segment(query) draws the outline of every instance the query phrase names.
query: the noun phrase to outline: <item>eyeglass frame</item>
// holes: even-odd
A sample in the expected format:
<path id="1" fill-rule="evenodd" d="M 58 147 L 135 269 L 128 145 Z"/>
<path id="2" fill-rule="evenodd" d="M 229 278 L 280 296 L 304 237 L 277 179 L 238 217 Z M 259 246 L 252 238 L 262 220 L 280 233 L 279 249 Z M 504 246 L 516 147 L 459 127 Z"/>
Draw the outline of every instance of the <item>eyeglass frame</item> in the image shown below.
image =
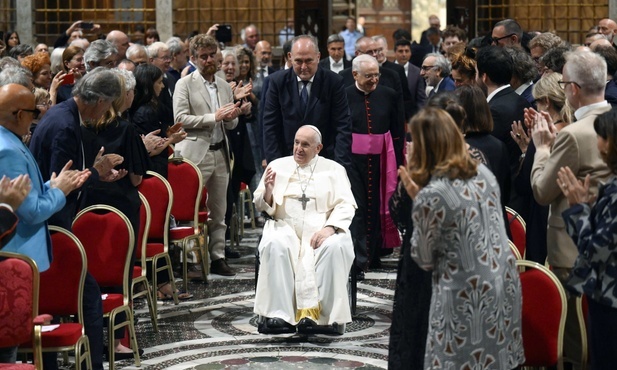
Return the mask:
<path id="1" fill-rule="evenodd" d="M 362 74 L 363 77 L 367 79 L 371 79 L 375 78 L 379 79 L 380 78 L 382 74 L 380 73 L 377 73 L 373 74 Z"/>
<path id="2" fill-rule="evenodd" d="M 558 84 L 562 90 L 566 90 L 565 89 L 568 84 L 572 84 L 576 85 L 580 90 L 581 86 L 579 83 L 578 83 L 574 81 L 566 81 L 560 80 L 559 79 Z"/>
<path id="3" fill-rule="evenodd" d="M 511 37 L 515 35 L 516 35 L 516 33 L 512 33 L 505 36 L 497 38 L 491 37 L 490 40 L 491 41 L 490 43 L 491 45 L 496 44 L 501 40 Z"/>
<path id="4" fill-rule="evenodd" d="M 434 65 L 432 66 L 422 66 L 420 67 L 422 71 L 427 72 L 439 66 Z"/>
<path id="5" fill-rule="evenodd" d="M 33 109 L 19 109 L 16 111 L 12 112 L 13 115 L 17 116 L 17 114 L 21 111 L 23 111 L 31 113 L 33 115 L 33 119 L 37 119 L 41 112 L 39 109 L 35 108 Z"/>

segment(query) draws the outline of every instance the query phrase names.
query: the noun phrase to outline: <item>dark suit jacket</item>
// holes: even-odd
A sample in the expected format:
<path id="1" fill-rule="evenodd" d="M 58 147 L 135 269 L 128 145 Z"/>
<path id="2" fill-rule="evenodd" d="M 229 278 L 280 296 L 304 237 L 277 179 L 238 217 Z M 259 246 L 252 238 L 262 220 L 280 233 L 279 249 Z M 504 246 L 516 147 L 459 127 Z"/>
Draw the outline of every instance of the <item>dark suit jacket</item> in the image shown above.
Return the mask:
<path id="1" fill-rule="evenodd" d="M 300 112 L 300 99 L 298 89 L 297 76 L 292 68 L 287 70 L 275 73 L 269 77 L 263 112 L 263 134 L 265 155 L 268 162 L 292 153 L 294 137 L 299 127 L 306 124 L 314 125 L 321 131 L 323 147 L 320 155 L 334 160 L 348 169 L 351 164 L 351 119 L 346 95 L 342 78 L 333 72 L 318 68 L 311 85 L 308 105 L 305 112 Z"/>
<path id="2" fill-rule="evenodd" d="M 38 165 L 44 181 L 48 181 L 54 171 L 58 175 L 69 160 L 73 160 L 72 169 L 82 170 L 93 164 L 84 163 L 82 148 L 82 138 L 78 108 L 73 98 L 59 104 L 52 106 L 38 124 L 30 143 L 30 149 Z M 49 219 L 49 223 L 71 230 L 72 221 L 78 210 L 79 191 L 75 190 L 66 197 L 66 205 Z M 82 188 L 89 187 L 94 181 L 98 181 L 99 174 L 94 168 L 90 168 L 91 174 Z"/>
<path id="3" fill-rule="evenodd" d="M 323 69 L 331 70 L 330 63 L 330 59 L 331 58 L 327 57 L 325 58 L 320 60 L 319 64 L 320 68 L 325 68 Z M 343 69 L 351 68 L 352 67 L 352 63 L 345 58 L 347 57 L 343 57 L 342 59 L 343 65 Z"/>
<path id="4" fill-rule="evenodd" d="M 421 69 L 410 63 L 408 63 L 408 68 L 407 81 L 408 87 L 411 93 L 414 104 L 411 105 L 411 114 L 412 116 L 420 110 L 426 103 L 427 98 L 426 93 L 426 83 L 424 78 L 420 74 L 420 70 Z"/>
<path id="5" fill-rule="evenodd" d="M 455 90 L 455 85 L 453 80 L 449 75 L 442 80 L 437 89 L 434 88 L 429 94 L 429 98 L 438 93 L 445 91 L 451 91 Z"/>
<path id="6" fill-rule="evenodd" d="M 613 107 L 617 106 L 617 83 L 614 79 L 609 81 L 606 85 L 605 92 L 605 98 L 611 105 Z"/>
<path id="7" fill-rule="evenodd" d="M 405 118 L 407 120 L 411 117 L 412 113 L 412 106 L 416 105 L 412 97 L 412 94 L 407 83 L 407 77 L 403 67 L 395 63 L 386 60 L 381 67 L 392 70 L 398 74 L 401 84 L 403 95 L 404 106 Z"/>
<path id="8" fill-rule="evenodd" d="M 527 100 L 517 94 L 510 86 L 505 89 L 500 91 L 493 97 L 489 103 L 490 110 L 493 118 L 494 125 L 492 134 L 506 144 L 510 158 L 511 173 L 514 174 L 518 171 L 519 159 L 521 153 L 520 149 L 516 143 L 510 136 L 511 126 L 514 121 L 524 121 L 524 108 L 528 108 L 531 106 Z"/>
<path id="9" fill-rule="evenodd" d="M 535 103 L 535 98 L 534 98 L 532 93 L 533 89 L 533 84 L 526 88 L 520 96 L 521 96 L 526 100 L 527 100 L 530 105 L 535 109 L 536 108 Z"/>

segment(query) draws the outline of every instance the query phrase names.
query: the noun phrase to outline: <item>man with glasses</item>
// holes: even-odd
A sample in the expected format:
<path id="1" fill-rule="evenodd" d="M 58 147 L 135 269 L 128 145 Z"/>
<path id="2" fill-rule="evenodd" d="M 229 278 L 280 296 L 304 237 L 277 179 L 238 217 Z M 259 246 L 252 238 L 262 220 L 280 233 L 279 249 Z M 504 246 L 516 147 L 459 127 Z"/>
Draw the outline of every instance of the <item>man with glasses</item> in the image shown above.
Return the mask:
<path id="1" fill-rule="evenodd" d="M 541 58 L 550 50 L 554 48 L 564 44 L 563 40 L 558 36 L 554 34 L 549 32 L 545 32 L 538 35 L 533 38 L 528 44 L 530 51 L 531 56 L 534 63 L 538 71 L 538 77 L 543 71 L 543 65 L 541 62 Z"/>
<path id="2" fill-rule="evenodd" d="M 88 72 L 98 67 L 111 68 L 115 68 L 118 56 L 118 52 L 115 46 L 111 42 L 104 40 L 95 40 L 90 45 L 84 54 L 84 63 L 85 63 L 87 72 Z"/>
<path id="3" fill-rule="evenodd" d="M 173 99 L 172 99 L 177 81 L 169 72 L 172 57 L 168 45 L 162 42 L 155 42 L 147 47 L 149 62 L 161 70 L 163 74 L 163 83 L 164 87 L 158 96 L 158 100 L 161 106 L 161 118 L 162 122 L 170 127 L 174 125 Z"/>
<path id="4" fill-rule="evenodd" d="M 303 34 L 294 38 L 289 56 L 292 62 L 292 68 L 273 74 L 269 77 L 268 89 L 264 98 L 263 127 L 264 152 L 268 163 L 275 159 L 292 154 L 295 132 L 304 124 L 312 124 L 320 130 L 323 136 L 323 148 L 321 155 L 337 162 L 347 168 L 351 165 L 351 121 L 342 78 L 335 73 L 318 67 L 320 56 L 316 38 Z"/>
<path id="5" fill-rule="evenodd" d="M 501 47 L 505 46 L 520 45 L 523 38 L 523 31 L 521 27 L 515 20 L 511 19 L 506 19 L 496 23 L 492 31 L 491 40 L 491 45 L 496 45 Z"/>
<path id="6" fill-rule="evenodd" d="M 454 82 L 450 76 L 451 68 L 449 61 L 441 54 L 437 53 L 429 53 L 424 59 L 421 68 L 420 75 L 425 79 L 427 87 L 428 86 L 434 87 L 433 88 L 428 95 L 429 98 L 442 91 L 451 91 L 455 89 Z"/>
<path id="7" fill-rule="evenodd" d="M 225 215 L 227 207 L 227 191 L 230 174 L 230 152 L 226 130 L 232 130 L 238 125 L 238 115 L 250 113 L 251 103 L 234 103 L 233 93 L 228 83 L 216 75 L 217 69 L 217 41 L 212 37 L 205 34 L 198 34 L 190 40 L 190 52 L 197 69 L 192 73 L 178 80 L 173 98 L 173 107 L 175 122 L 180 122 L 188 135 L 186 139 L 176 145 L 175 149 L 180 151 L 182 156 L 195 163 L 202 173 L 204 184 L 208 190 L 207 205 L 208 211 L 209 248 L 211 264 L 210 273 L 231 277 L 236 274 L 228 265 L 225 259 Z"/>
<path id="8" fill-rule="evenodd" d="M 568 201 L 560 188 L 564 184 L 558 184 L 558 170 L 568 166 L 579 180 L 583 181 L 588 177 L 590 181 L 590 189 L 593 194 L 597 193 L 598 184 L 610 177 L 610 172 L 597 147 L 597 135 L 594 129 L 594 122 L 597 116 L 610 110 L 610 106 L 604 98 L 607 66 L 605 60 L 597 54 L 587 51 L 575 51 L 567 54 L 562 79 L 559 83 L 564 90 L 567 101 L 574 110 L 575 122 L 565 126 L 557 136 L 551 122 L 546 122 L 544 117 L 532 111 L 533 125 L 531 132 L 536 151 L 531 174 L 531 183 L 534 196 L 538 203 L 549 206 L 549 213 L 547 235 L 548 256 L 547 260 L 558 279 L 565 285 L 578 255 L 577 247 L 566 231 L 562 216 L 562 212 L 569 208 Z M 568 314 L 564 339 L 564 357 L 575 364 L 580 364 L 581 343 L 577 316 Z M 568 299 L 568 312 L 575 312 L 575 296 Z"/>
<path id="9" fill-rule="evenodd" d="M 393 89 L 381 85 L 380 80 L 379 65 L 376 59 L 366 54 L 356 57 L 352 62 L 352 70 L 355 84 L 346 88 L 346 93 L 351 113 L 352 127 L 352 166 L 347 170 L 355 200 L 358 207 L 350 228 L 355 250 L 355 264 L 361 278 L 365 269 L 381 267 L 380 255 L 400 245 L 400 239 L 387 210 L 387 202 L 396 186 L 397 179 L 394 169 L 403 164 L 404 129 L 405 120 L 402 96 L 397 94 Z"/>
<path id="10" fill-rule="evenodd" d="M 389 50 L 387 41 L 384 36 L 374 36 L 373 39 L 378 45 L 376 59 L 380 67 L 394 71 L 398 75 L 403 93 L 405 120 L 410 120 L 412 113 L 412 108 L 415 104 L 415 100 L 413 100 L 411 90 L 410 92 L 404 68 L 397 64 L 388 60 L 387 55 Z"/>
<path id="11" fill-rule="evenodd" d="M 126 54 L 126 58 L 134 62 L 136 66 L 149 63 L 149 58 L 147 50 L 145 46 L 138 44 L 132 44 L 127 50 Z"/>
<path id="12" fill-rule="evenodd" d="M 5 176 L 13 182 L 31 184 L 31 186 L 20 187 L 23 203 L 14 209 L 19 219 L 14 237 L 1 250 L 26 255 L 35 261 L 41 273 L 50 267 L 51 253 L 51 244 L 47 220 L 64 206 L 68 195 L 83 184 L 90 174 L 89 170 L 79 171 L 70 169 L 71 161 L 65 163 L 58 175 L 44 183 L 36 161 L 21 140 L 22 136 L 28 134 L 31 122 L 38 114 L 35 104 L 34 94 L 25 87 L 17 84 L 11 84 L 0 87 L 0 178 L 5 182 Z M 0 348 L 0 362 L 16 362 L 16 347 Z"/>

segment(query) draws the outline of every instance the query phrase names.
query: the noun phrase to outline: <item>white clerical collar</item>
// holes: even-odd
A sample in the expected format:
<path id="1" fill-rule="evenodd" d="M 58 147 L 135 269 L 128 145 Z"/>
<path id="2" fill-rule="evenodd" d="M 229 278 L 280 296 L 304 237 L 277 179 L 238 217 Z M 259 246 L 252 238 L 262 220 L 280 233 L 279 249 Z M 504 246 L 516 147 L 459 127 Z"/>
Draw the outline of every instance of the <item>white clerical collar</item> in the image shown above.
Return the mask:
<path id="1" fill-rule="evenodd" d="M 362 89 L 358 84 L 356 80 L 355 84 L 356 88 L 360 91 L 364 93 L 366 95 L 370 94 L 370 92 L 367 92 Z"/>
<path id="2" fill-rule="evenodd" d="M 601 107 L 607 106 L 608 102 L 604 99 L 603 101 L 591 104 L 580 108 L 575 111 L 574 114 L 575 118 L 578 120 L 582 119 L 588 112 L 594 109 Z"/>
<path id="3" fill-rule="evenodd" d="M 313 81 L 315 77 L 315 75 L 314 75 L 307 81 L 312 84 Z M 298 75 L 297 77 L 297 82 L 301 82 L 302 81 L 300 77 Z"/>
<path id="4" fill-rule="evenodd" d="M 340 59 L 339 62 L 335 62 L 333 58 L 331 57 L 329 57 L 330 61 L 330 65 L 332 66 L 343 67 L 343 58 Z"/>
<path id="5" fill-rule="evenodd" d="M 493 97 L 499 92 L 507 88 L 508 87 L 510 87 L 510 84 L 506 84 L 496 89 L 490 94 L 488 95 L 487 99 L 487 103 L 490 102 Z"/>

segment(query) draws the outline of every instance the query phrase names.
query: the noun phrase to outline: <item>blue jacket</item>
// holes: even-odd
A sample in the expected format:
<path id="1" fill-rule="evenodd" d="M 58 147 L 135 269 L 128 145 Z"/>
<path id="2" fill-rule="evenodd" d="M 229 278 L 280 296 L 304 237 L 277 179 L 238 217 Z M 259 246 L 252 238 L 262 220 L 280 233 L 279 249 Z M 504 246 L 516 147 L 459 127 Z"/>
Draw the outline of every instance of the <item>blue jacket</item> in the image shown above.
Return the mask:
<path id="1" fill-rule="evenodd" d="M 48 270 L 51 259 L 51 242 L 47 225 L 47 219 L 62 208 L 65 204 L 65 196 L 59 188 L 50 188 L 49 182 L 44 183 L 37 164 L 29 150 L 14 133 L 0 126 L 0 178 L 4 175 L 12 179 L 22 174 L 28 174 L 32 183 L 32 188 L 29 194 L 19 208 L 15 212 L 19 218 L 16 234 L 2 250 L 27 255 L 35 261 L 40 272 Z"/>

